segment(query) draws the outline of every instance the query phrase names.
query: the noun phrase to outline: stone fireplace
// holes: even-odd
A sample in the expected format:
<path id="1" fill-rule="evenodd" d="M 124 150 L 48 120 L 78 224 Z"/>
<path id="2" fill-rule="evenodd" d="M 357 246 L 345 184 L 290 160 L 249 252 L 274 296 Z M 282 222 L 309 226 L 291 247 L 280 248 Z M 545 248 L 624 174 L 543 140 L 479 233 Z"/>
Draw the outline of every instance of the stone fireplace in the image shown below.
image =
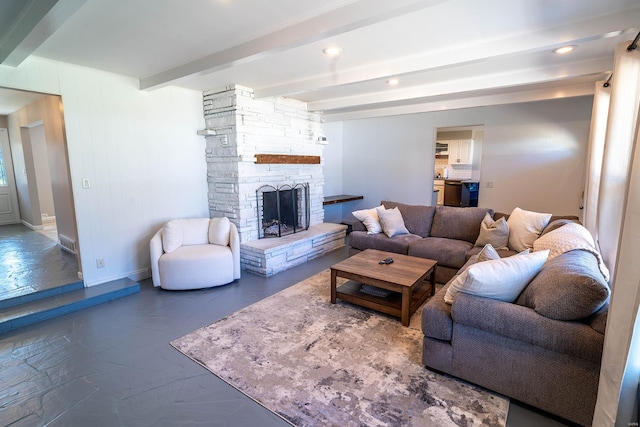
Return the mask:
<path id="1" fill-rule="evenodd" d="M 227 217 L 237 226 L 241 243 L 241 263 L 243 269 L 267 276 L 279 272 L 344 245 L 346 226 L 324 223 L 322 154 L 326 142 L 322 128 L 322 113 L 308 111 L 306 103 L 288 98 L 274 98 L 254 99 L 253 91 L 249 88 L 233 85 L 222 89 L 203 92 L 203 104 L 206 129 L 198 132 L 206 138 L 206 151 L 209 209 L 211 217 Z M 279 232 L 277 238 L 264 239 L 264 227 L 259 216 L 259 202 L 256 196 L 259 189 L 266 186 L 276 189 L 306 187 L 306 206 L 304 230 L 292 234 Z"/>

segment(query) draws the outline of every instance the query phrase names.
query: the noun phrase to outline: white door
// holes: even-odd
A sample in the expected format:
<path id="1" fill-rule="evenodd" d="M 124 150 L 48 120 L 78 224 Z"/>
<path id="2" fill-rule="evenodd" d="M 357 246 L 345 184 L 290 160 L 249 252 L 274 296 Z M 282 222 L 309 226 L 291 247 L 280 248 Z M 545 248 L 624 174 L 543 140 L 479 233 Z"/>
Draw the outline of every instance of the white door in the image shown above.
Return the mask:
<path id="1" fill-rule="evenodd" d="M 20 221 L 13 167 L 7 129 L 0 128 L 0 224 L 4 224 L 19 223 Z"/>

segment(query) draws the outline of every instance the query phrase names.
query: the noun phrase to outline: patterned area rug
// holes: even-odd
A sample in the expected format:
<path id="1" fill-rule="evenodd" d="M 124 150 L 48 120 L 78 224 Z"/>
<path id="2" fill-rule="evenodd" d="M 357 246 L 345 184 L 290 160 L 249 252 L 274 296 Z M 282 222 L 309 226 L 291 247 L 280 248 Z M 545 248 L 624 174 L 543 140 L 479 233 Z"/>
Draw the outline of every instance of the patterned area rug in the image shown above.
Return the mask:
<path id="1" fill-rule="evenodd" d="M 410 327 L 403 327 L 398 319 L 342 302 L 330 304 L 330 276 L 327 270 L 246 308 L 172 342 L 174 347 L 234 387 L 292 424 L 300 426 L 504 426 L 509 402 L 500 396 L 445 375 L 435 373 L 425 368 L 421 361 L 422 335 L 420 328 L 420 309 L 412 316 Z"/>

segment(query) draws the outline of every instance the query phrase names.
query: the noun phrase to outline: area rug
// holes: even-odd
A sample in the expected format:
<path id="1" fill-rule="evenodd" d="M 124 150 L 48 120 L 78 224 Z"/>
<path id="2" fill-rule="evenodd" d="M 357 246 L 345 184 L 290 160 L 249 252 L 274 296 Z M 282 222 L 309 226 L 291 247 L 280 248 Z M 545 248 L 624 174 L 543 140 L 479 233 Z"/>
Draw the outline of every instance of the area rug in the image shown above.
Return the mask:
<path id="1" fill-rule="evenodd" d="M 330 274 L 327 270 L 172 342 L 174 347 L 249 397 L 295 426 L 504 426 L 509 402 L 503 397 L 448 376 L 429 371 L 421 362 L 422 336 L 420 329 L 420 309 L 414 314 L 409 327 L 403 327 L 399 319 L 343 302 L 330 304 Z"/>

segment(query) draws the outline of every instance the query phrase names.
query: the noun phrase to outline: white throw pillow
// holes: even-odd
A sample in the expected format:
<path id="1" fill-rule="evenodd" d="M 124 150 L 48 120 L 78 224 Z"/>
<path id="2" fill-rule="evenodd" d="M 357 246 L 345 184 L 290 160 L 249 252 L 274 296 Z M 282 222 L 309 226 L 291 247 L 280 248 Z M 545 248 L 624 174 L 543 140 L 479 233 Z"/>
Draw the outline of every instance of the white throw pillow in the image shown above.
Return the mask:
<path id="1" fill-rule="evenodd" d="M 193 245 L 209 244 L 209 232 L 210 218 L 194 218 L 192 219 L 181 219 L 183 227 L 183 239 L 182 246 Z"/>
<path id="2" fill-rule="evenodd" d="M 547 225 L 552 215 L 551 214 L 528 211 L 516 207 L 510 215 L 507 221 L 509 232 L 509 248 L 519 252 L 533 248 L 533 243 L 540 235 L 543 230 Z"/>
<path id="3" fill-rule="evenodd" d="M 364 223 L 364 224 L 367 229 L 367 234 L 377 234 L 382 232 L 382 227 L 379 221 L 378 213 L 377 212 L 377 208 L 371 208 L 352 212 L 355 218 Z M 382 204 L 380 207 L 384 208 Z"/>
<path id="4" fill-rule="evenodd" d="M 403 218 L 398 208 L 396 207 L 392 209 L 386 209 L 382 206 L 377 208 L 378 217 L 379 217 L 383 232 L 389 237 L 405 234 L 409 234 L 409 231 L 405 227 Z"/>
<path id="5" fill-rule="evenodd" d="M 208 235 L 209 223 L 209 218 L 197 218 L 193 219 L 176 219 L 168 221 L 163 228 L 162 234 L 163 252 L 172 252 L 183 246 L 205 244 L 209 243 Z"/>
<path id="6" fill-rule="evenodd" d="M 182 220 L 178 219 L 174 219 L 167 222 L 163 228 L 162 233 L 162 239 L 163 251 L 167 253 L 173 252 L 182 246 L 183 238 L 183 229 Z"/>
<path id="7" fill-rule="evenodd" d="M 214 218 L 210 219 L 208 236 L 209 240 L 209 243 L 224 246 L 228 246 L 230 238 L 230 220 L 226 217 L 221 217 L 219 218 Z"/>
<path id="8" fill-rule="evenodd" d="M 459 276 L 471 266 L 477 263 L 500 258 L 499 254 L 496 251 L 491 244 L 486 244 L 483 248 L 479 253 L 472 256 L 469 259 L 463 266 L 456 275 L 453 276 L 446 284 L 451 284 L 456 281 Z M 446 303 L 452 304 L 455 294 L 458 290 L 449 286 L 444 296 L 444 299 Z"/>
<path id="9" fill-rule="evenodd" d="M 451 291 L 450 302 L 445 298 L 446 302 L 452 303 L 459 292 L 466 293 L 507 302 L 514 302 L 529 283 L 539 272 L 547 259 L 550 251 L 533 252 L 529 254 L 491 260 L 475 264 L 471 266 L 457 277 L 455 281 L 450 285 L 447 294 Z"/>
<path id="10" fill-rule="evenodd" d="M 502 217 L 494 221 L 490 214 L 488 212 L 482 221 L 479 235 L 475 243 L 475 246 L 484 246 L 487 244 L 491 244 L 494 248 L 499 249 L 505 248 L 508 246 L 509 236 L 509 227 L 505 218 Z"/>

